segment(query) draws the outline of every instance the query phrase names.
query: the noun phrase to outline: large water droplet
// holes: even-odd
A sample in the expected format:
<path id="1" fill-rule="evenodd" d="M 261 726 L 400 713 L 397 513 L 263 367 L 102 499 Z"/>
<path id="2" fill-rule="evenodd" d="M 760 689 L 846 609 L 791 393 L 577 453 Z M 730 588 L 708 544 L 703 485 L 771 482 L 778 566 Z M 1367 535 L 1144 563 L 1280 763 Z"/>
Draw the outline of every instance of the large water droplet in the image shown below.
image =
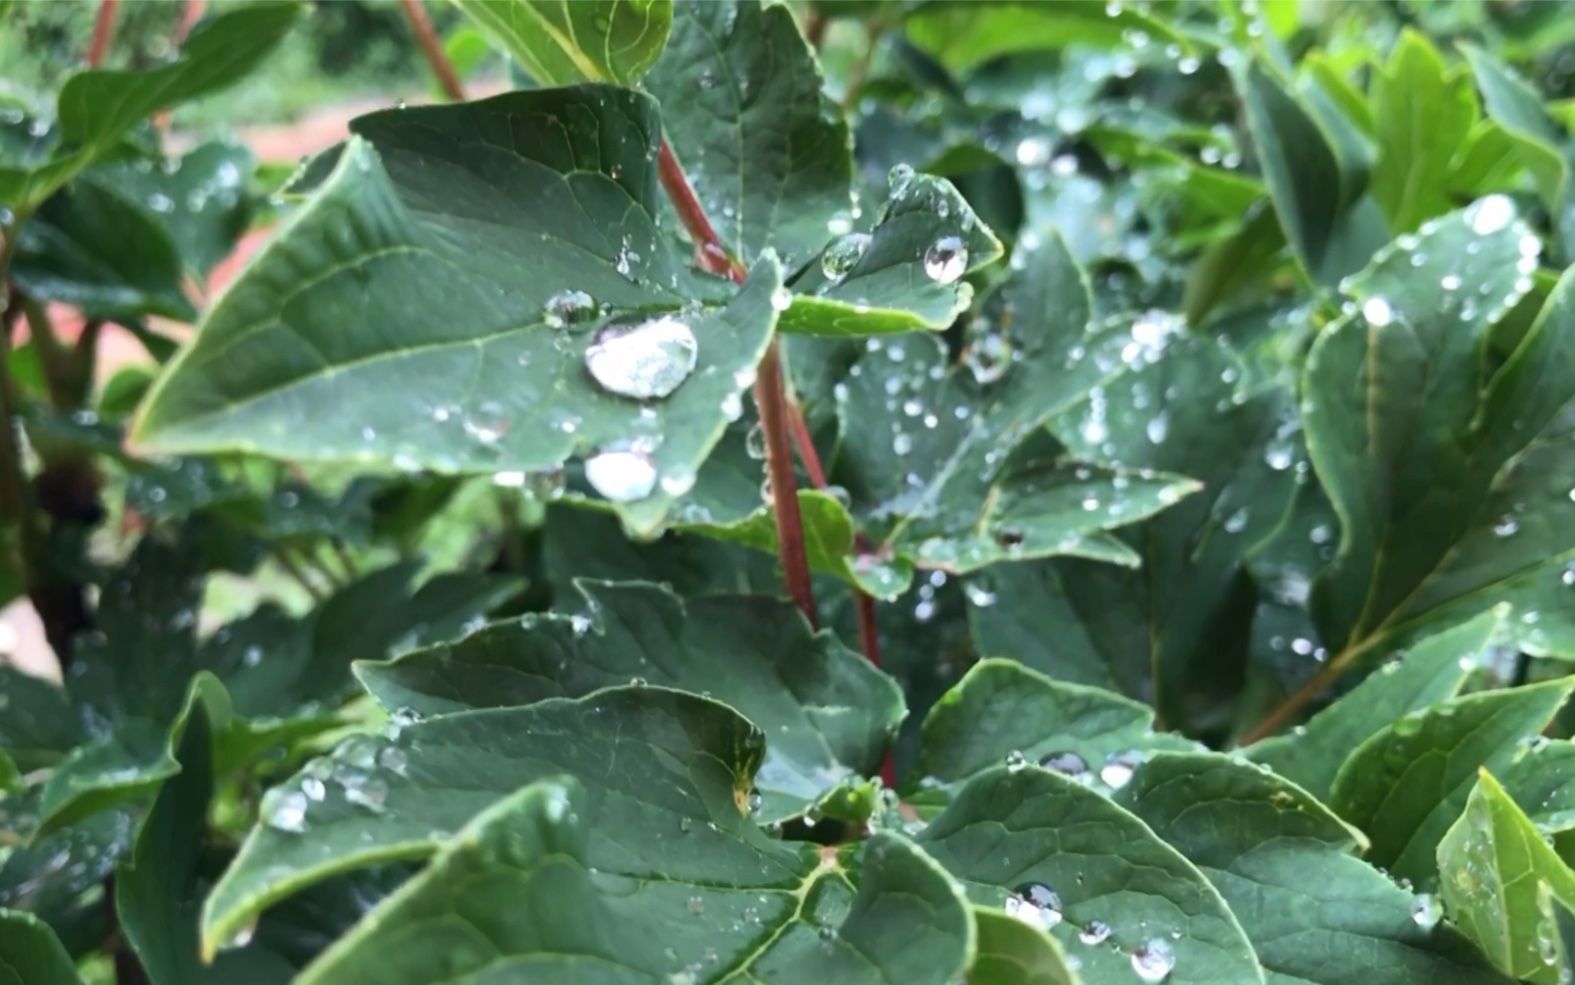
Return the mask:
<path id="1" fill-rule="evenodd" d="M 1008 896 L 1004 905 L 1005 913 L 1028 925 L 1048 932 L 1062 921 L 1061 899 L 1046 883 L 1030 882 L 1017 886 Z"/>
<path id="2" fill-rule="evenodd" d="M 1111 755 L 1100 771 L 1100 780 L 1110 787 L 1118 789 L 1125 786 L 1131 779 L 1136 769 L 1143 761 L 1143 755 L 1135 749 Z"/>
<path id="3" fill-rule="evenodd" d="M 646 455 L 631 448 L 609 448 L 584 461 L 584 470 L 587 481 L 601 495 L 612 502 L 629 502 L 646 498 L 653 490 L 657 480 L 657 470 L 653 461 Z"/>
<path id="4" fill-rule="evenodd" d="M 1382 327 L 1388 325 L 1393 319 L 1393 311 L 1391 305 L 1384 297 L 1372 297 L 1363 302 L 1361 310 L 1364 318 L 1369 324 L 1375 327 Z"/>
<path id="5" fill-rule="evenodd" d="M 677 389 L 692 372 L 696 364 L 698 347 L 694 334 L 685 322 L 669 314 L 633 323 L 616 323 L 605 326 L 585 352 L 585 363 L 588 370 L 600 385 L 612 393 L 640 400 L 664 398 Z"/>
<path id="6" fill-rule="evenodd" d="M 926 250 L 923 261 L 926 276 L 939 284 L 950 284 L 958 280 L 964 273 L 969 259 L 967 250 L 958 236 L 946 236 L 935 241 Z"/>
<path id="7" fill-rule="evenodd" d="M 276 787 L 269 790 L 263 797 L 260 804 L 260 815 L 264 824 L 276 830 L 289 833 L 304 833 L 307 828 L 306 816 L 308 804 L 308 797 L 300 791 L 286 787 Z"/>
<path id="8" fill-rule="evenodd" d="M 822 256 L 822 272 L 827 279 L 833 282 L 841 281 L 857 264 L 869 247 L 872 238 L 867 233 L 850 233 L 828 246 Z"/>
<path id="9" fill-rule="evenodd" d="M 1042 768 L 1079 780 L 1088 778 L 1090 774 L 1086 761 L 1078 753 L 1067 751 L 1060 751 L 1050 753 L 1040 759 L 1039 764 Z"/>
<path id="10" fill-rule="evenodd" d="M 1134 949 L 1131 955 L 1131 963 L 1134 970 L 1141 979 L 1147 982 L 1160 982 L 1167 978 L 1175 968 L 1175 959 L 1173 950 L 1169 944 L 1161 939 L 1155 938 L 1147 941 Z"/>
<path id="11" fill-rule="evenodd" d="M 1480 235 L 1489 235 L 1502 229 L 1515 219 L 1516 211 L 1513 201 L 1504 194 L 1491 194 L 1473 203 L 1465 209 L 1464 217 L 1471 230 Z"/>
<path id="12" fill-rule="evenodd" d="M 552 328 L 564 328 L 582 323 L 596 316 L 598 312 L 597 305 L 593 297 L 584 291 L 569 289 L 557 293 L 550 297 L 543 306 L 543 321 Z"/>
<path id="13" fill-rule="evenodd" d="M 1424 893 L 1415 897 L 1412 908 L 1412 918 L 1417 925 L 1425 930 L 1432 930 L 1442 918 L 1442 909 L 1437 899 L 1430 894 Z"/>

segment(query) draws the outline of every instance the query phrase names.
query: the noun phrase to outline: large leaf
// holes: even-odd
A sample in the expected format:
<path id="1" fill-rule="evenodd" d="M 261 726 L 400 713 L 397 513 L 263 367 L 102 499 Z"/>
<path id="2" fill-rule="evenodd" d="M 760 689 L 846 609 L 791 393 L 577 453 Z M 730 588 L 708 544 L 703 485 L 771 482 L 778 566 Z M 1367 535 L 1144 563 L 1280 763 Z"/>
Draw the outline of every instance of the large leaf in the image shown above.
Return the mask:
<path id="1" fill-rule="evenodd" d="M 1575 276 L 1567 275 L 1508 361 L 1493 372 L 1485 349 L 1488 329 L 1529 288 L 1539 245 L 1503 196 L 1491 196 L 1428 227 L 1419 237 L 1389 246 L 1347 286 L 1356 311 L 1321 333 L 1308 359 L 1303 388 L 1309 451 L 1342 526 L 1340 553 L 1314 586 L 1313 610 L 1335 666 L 1343 666 L 1387 642 L 1416 637 L 1506 603 L 1517 612 L 1510 622 L 1525 648 L 1536 653 L 1575 653 L 1566 570 L 1575 547 L 1574 466 L 1563 419 L 1575 388 L 1566 349 L 1575 341 Z"/>
<path id="2" fill-rule="evenodd" d="M 543 85 L 566 85 L 584 81 L 634 84 L 661 55 L 674 16 L 670 0 L 452 0 L 525 68 L 534 80 Z"/>
<path id="3" fill-rule="evenodd" d="M 214 92 L 236 81 L 259 65 L 285 37 L 302 8 L 297 4 L 272 2 L 243 7 L 223 13 L 192 32 L 174 61 L 144 70 L 87 70 L 71 76 L 60 90 L 57 102 L 57 141 L 51 157 L 41 163 L 0 158 L 0 204 L 24 214 L 77 173 L 111 150 L 129 129 L 157 111 Z"/>
<path id="4" fill-rule="evenodd" d="M 1316 797 L 1327 798 L 1335 777 L 1344 762 L 1363 742 L 1395 720 L 1423 711 L 1438 702 L 1453 697 L 1459 690 L 1479 654 L 1493 644 L 1501 625 L 1498 615 L 1489 612 L 1471 622 L 1426 639 L 1401 656 L 1387 661 L 1352 691 L 1314 717 L 1294 734 L 1265 739 L 1246 750 L 1248 756 L 1296 783 Z"/>
<path id="5" fill-rule="evenodd" d="M 1438 884 L 1435 851 L 1446 830 L 1463 809 L 1479 770 L 1500 771 L 1515 759 L 1523 739 L 1540 731 L 1564 702 L 1575 682 L 1563 679 L 1506 691 L 1487 692 L 1440 702 L 1423 711 L 1409 713 L 1367 739 L 1348 758 L 1333 781 L 1329 803 L 1346 820 L 1364 831 L 1372 842 L 1369 860 L 1425 889 Z"/>
<path id="6" fill-rule="evenodd" d="M 894 981 L 944 985 L 965 967 L 972 944 L 971 916 L 954 882 L 899 835 L 877 834 L 859 850 L 828 853 L 813 866 L 771 886 L 734 887 L 725 868 L 704 881 L 681 877 L 641 883 L 597 867 L 595 827 L 606 822 L 580 785 L 567 778 L 538 781 L 481 813 L 440 852 L 426 871 L 397 892 L 299 978 L 300 985 L 432 985 L 504 966 L 521 975 L 597 985 L 640 982 L 701 983 L 735 978 L 764 983 L 816 980 L 874 985 Z"/>
<path id="7" fill-rule="evenodd" d="M 803 814 L 815 801 L 853 777 L 874 775 L 904 713 L 901 694 L 893 681 L 827 633 L 812 634 L 798 609 L 785 601 L 759 596 L 718 595 L 684 602 L 664 589 L 645 584 L 580 582 L 585 615 L 541 615 L 489 626 L 452 644 L 414 652 L 391 662 L 358 665 L 356 674 L 384 707 L 426 716 L 473 708 L 518 707 L 557 697 L 581 697 L 600 688 L 637 680 L 709 695 L 739 710 L 771 738 L 757 781 L 763 800 L 755 815 L 764 824 Z"/>
<path id="8" fill-rule="evenodd" d="M 352 738 L 340 746 L 333 760 L 314 763 L 270 793 L 262 825 L 255 829 L 205 904 L 203 946 L 208 953 L 278 899 L 336 873 L 382 861 L 428 856 L 486 807 L 529 782 L 564 773 L 578 778 L 587 790 L 586 811 L 596 818 L 586 863 L 611 877 L 700 882 L 762 890 L 796 880 L 815 868 L 818 860 L 767 838 L 747 813 L 752 777 L 764 755 L 764 733 L 725 705 L 702 697 L 652 686 L 605 690 L 577 700 L 551 699 L 528 707 L 454 713 L 400 728 L 397 739 Z"/>
<path id="9" fill-rule="evenodd" d="M 1447 68 L 1441 55 L 1423 36 L 1407 28 L 1386 63 L 1374 76 L 1372 95 L 1378 153 L 1373 169 L 1372 190 L 1393 231 L 1400 233 L 1412 231 L 1425 220 L 1450 210 L 1454 203 L 1450 195 L 1449 180 L 1453 159 L 1475 124 L 1478 111 L 1469 73 L 1464 67 Z"/>
<path id="10" fill-rule="evenodd" d="M 824 95 L 817 63 L 786 6 L 725 1 L 679 3 L 666 49 L 645 81 L 645 88 L 662 102 L 663 131 L 724 246 L 748 264 L 771 247 L 790 269 L 821 252 L 839 221 L 849 222 L 852 169 L 849 132 L 840 110 Z"/>
<path id="11" fill-rule="evenodd" d="M 1437 848 L 1443 898 L 1451 917 L 1501 969 L 1520 980 L 1552 985 L 1564 980 L 1554 962 L 1549 931 L 1539 905 L 1539 892 L 1545 887 L 1564 906 L 1575 905 L 1575 876 L 1485 767 L 1462 812 Z"/>
<path id="12" fill-rule="evenodd" d="M 0 909 L 0 985 L 80 985 L 81 980 L 70 957 L 47 925 L 29 913 Z"/>
<path id="13" fill-rule="evenodd" d="M 362 117 L 331 178 L 211 311 L 198 337 L 161 380 L 141 412 L 135 436 L 144 447 L 166 451 L 247 449 L 290 458 L 361 461 L 454 472 L 532 472 L 557 468 L 572 454 L 586 455 L 592 485 L 617 502 L 632 528 L 648 531 L 659 525 L 670 502 L 687 489 L 751 380 L 775 324 L 780 267 L 767 257 L 726 306 L 684 310 L 664 326 L 690 336 L 686 356 L 664 348 L 656 367 L 615 346 L 607 350 L 623 392 L 656 393 L 629 384 L 678 383 L 666 399 L 636 400 L 605 389 L 587 373 L 586 361 L 602 351 L 589 329 L 612 313 L 669 311 L 725 289 L 719 281 L 700 282 L 668 248 L 656 222 L 658 121 L 652 100 L 627 90 L 587 86 L 509 94 L 476 103 L 385 112 Z"/>
<path id="14" fill-rule="evenodd" d="M 924 786 L 960 783 L 1003 763 L 1037 763 L 1090 785 L 1117 788 L 1126 782 L 1137 762 L 1155 750 L 1186 750 L 1194 745 L 1175 735 L 1154 732 L 1151 708 L 1098 688 L 1054 681 L 1010 660 L 987 659 L 979 662 L 933 706 L 924 721 L 918 769 Z"/>
<path id="15" fill-rule="evenodd" d="M 1131 782 L 1114 797 L 1204 872 L 1226 901 L 1250 938 L 1271 984 L 1359 985 L 1370 982 L 1504 983 L 1458 933 L 1428 912 L 1431 906 L 1358 857 L 1357 835 L 1303 789 L 1243 762 L 1216 754 L 1162 754 L 1141 766 Z"/>
<path id="16" fill-rule="evenodd" d="M 921 847 L 968 887 L 970 898 L 979 903 L 1013 906 L 1020 918 L 1033 918 L 1081 962 L 1081 973 L 1090 981 L 1130 981 L 1136 964 L 1172 985 L 1263 983 L 1263 972 L 1240 925 L 1204 875 L 1130 813 L 1075 780 L 1041 768 L 1029 766 L 1014 770 L 1002 766 L 978 775 L 963 787 L 956 799 L 918 838 Z"/>

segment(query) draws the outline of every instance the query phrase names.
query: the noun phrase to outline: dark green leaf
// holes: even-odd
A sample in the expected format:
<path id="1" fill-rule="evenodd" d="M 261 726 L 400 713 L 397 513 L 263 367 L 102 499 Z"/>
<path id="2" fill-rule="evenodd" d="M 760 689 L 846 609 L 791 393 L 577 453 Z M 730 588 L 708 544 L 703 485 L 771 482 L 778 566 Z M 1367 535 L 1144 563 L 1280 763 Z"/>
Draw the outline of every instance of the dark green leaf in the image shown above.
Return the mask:
<path id="1" fill-rule="evenodd" d="M 154 162 L 117 163 L 94 169 L 91 180 L 107 183 L 127 197 L 144 205 L 173 241 L 182 262 L 189 271 L 202 278 L 231 253 L 237 241 L 246 233 L 252 209 L 245 190 L 256 163 L 251 151 L 239 144 L 212 140 L 181 155 Z"/>
<path id="2" fill-rule="evenodd" d="M 1487 115 L 1496 122 L 1513 144 L 1522 165 L 1532 176 L 1546 204 L 1551 208 L 1558 207 L 1567 191 L 1571 165 L 1568 157 L 1559 149 L 1565 138 L 1557 123 L 1547 112 L 1538 94 L 1489 52 L 1468 43 L 1462 47 L 1480 88 Z"/>
<path id="3" fill-rule="evenodd" d="M 69 956 L 48 926 L 31 914 L 8 910 L 0 910 L 0 985 L 81 985 L 81 980 Z"/>
<path id="4" fill-rule="evenodd" d="M 1081 980 L 1073 969 L 1069 957 L 1054 938 L 993 908 L 975 907 L 973 914 L 977 935 L 975 957 L 966 977 L 967 985 L 1081 985 Z"/>
<path id="5" fill-rule="evenodd" d="M 513 56 L 538 83 L 549 86 L 589 81 L 632 84 L 641 78 L 661 53 L 674 17 L 670 0 L 481 0 L 454 0 L 455 4 Z"/>
<path id="6" fill-rule="evenodd" d="M 1366 832 L 1372 843 L 1369 860 L 1425 889 L 1438 884 L 1435 852 L 1447 829 L 1464 808 L 1479 769 L 1501 771 L 1516 758 L 1522 740 L 1540 731 L 1565 701 L 1575 681 L 1557 680 L 1507 691 L 1487 692 L 1440 702 L 1427 709 L 1404 716 L 1358 745 L 1335 777 L 1328 801 L 1345 820 Z"/>
<path id="7" fill-rule="evenodd" d="M 1502 625 L 1495 613 L 1487 613 L 1468 623 L 1426 639 L 1399 657 L 1386 661 L 1354 690 L 1317 715 L 1294 734 L 1270 738 L 1253 745 L 1245 753 L 1320 798 L 1327 798 L 1338 770 L 1355 749 L 1388 724 L 1456 695 L 1480 653 L 1492 645 Z"/>
<path id="8" fill-rule="evenodd" d="M 440 851 L 427 870 L 396 893 L 301 976 L 300 985 L 428 985 L 502 966 L 592 985 L 632 982 L 694 983 L 733 975 L 761 982 L 813 980 L 853 983 L 948 983 L 967 963 L 972 937 L 969 912 L 955 884 L 907 840 L 879 833 L 866 843 L 858 862 L 851 848 L 768 885 L 734 885 L 725 867 L 704 880 L 682 876 L 645 882 L 610 874 L 597 862 L 598 803 L 577 782 L 564 778 L 538 781 L 481 813 Z"/>
<path id="9" fill-rule="evenodd" d="M 815 58 L 786 6 L 726 1 L 679 3 L 665 52 L 646 78 L 644 87 L 662 103 L 663 131 L 722 243 L 747 264 L 767 249 L 775 249 L 789 270 L 821 252 L 838 221 L 849 222 L 852 169 L 849 131 L 839 108 L 825 96 Z"/>
<path id="10" fill-rule="evenodd" d="M 82 733 L 64 692 L 56 685 L 11 667 L 0 667 L 0 749 L 7 753 L 21 771 L 28 772 L 54 765 L 82 739 Z"/>
<path id="11" fill-rule="evenodd" d="M 1468 71 L 1462 67 L 1448 70 L 1441 55 L 1421 34 L 1407 28 L 1386 63 L 1374 76 L 1372 94 L 1378 152 L 1373 171 L 1372 191 L 1394 232 L 1412 232 L 1425 220 L 1448 211 L 1454 206 L 1448 182 L 1452 162 L 1477 120 L 1477 104 Z"/>
<path id="12" fill-rule="evenodd" d="M 558 468 L 572 453 L 596 462 L 591 477 L 638 531 L 654 530 L 718 439 L 772 333 L 780 272 L 774 261 L 762 261 L 727 307 L 678 314 L 697 344 L 695 366 L 669 398 L 644 404 L 601 388 L 585 371 L 589 324 L 549 325 L 614 312 L 672 310 L 722 288 L 717 281 L 699 282 L 667 248 L 655 223 L 658 122 L 650 98 L 623 90 L 591 87 L 514 93 L 472 104 L 390 111 L 361 118 L 332 178 L 231 288 L 144 406 L 135 438 L 146 447 L 167 451 L 239 449 L 310 460 L 352 460 L 465 472 L 528 472 Z M 441 282 L 445 315 L 434 319 L 425 291 Z"/>
<path id="13" fill-rule="evenodd" d="M 1241 761 L 1215 754 L 1162 754 L 1141 766 L 1130 784 L 1115 794 L 1116 800 L 1148 824 L 1156 834 L 1198 866 L 1220 892 L 1252 941 L 1269 982 L 1355 985 L 1372 981 L 1505 984 L 1452 928 L 1438 921 L 1435 902 L 1400 888 L 1393 880 L 1356 856 L 1359 836 L 1299 787 Z"/>
<path id="14" fill-rule="evenodd" d="M 389 663 L 362 663 L 356 669 L 362 682 L 383 707 L 424 717 L 472 708 L 519 707 L 558 697 L 582 697 L 600 688 L 639 681 L 706 694 L 737 709 L 770 736 L 770 744 L 756 782 L 764 801 L 754 813 L 762 824 L 798 816 L 838 786 L 859 776 L 874 776 L 904 713 L 900 691 L 891 680 L 828 633 L 812 634 L 801 613 L 789 602 L 758 596 L 721 595 L 685 601 L 654 585 L 580 582 L 584 615 L 534 615 L 486 627 L 453 644 L 410 653 Z"/>
<path id="15" fill-rule="evenodd" d="M 1014 771 L 1001 766 L 977 775 L 962 788 L 954 802 L 917 838 L 921 847 L 967 886 L 971 900 L 990 905 L 1012 904 L 1024 920 L 1035 916 L 1081 964 L 1081 972 L 1089 981 L 1131 981 L 1136 961 L 1153 970 L 1170 965 L 1168 976 L 1154 975 L 1172 985 L 1262 983 L 1265 976 L 1240 925 L 1203 874 L 1132 815 L 1075 780 L 1037 767 L 1027 765 Z M 1058 898 L 1060 919 L 1014 903 L 1010 894 L 1032 883 L 1045 887 Z M 1086 933 L 1099 944 L 1083 944 L 1080 935 Z"/>
<path id="16" fill-rule="evenodd" d="M 25 844 L 14 847 L 0 865 L 0 907 L 27 910 L 55 924 L 62 923 L 87 891 L 103 882 L 113 871 L 118 860 L 130 847 L 135 826 L 131 815 L 123 811 L 104 812 L 51 834 L 29 837 L 37 820 L 38 793 L 36 788 L 26 794 L 7 798 L 0 829 L 18 838 L 28 838 Z M 101 907 L 103 901 L 95 901 L 94 906 Z"/>
<path id="17" fill-rule="evenodd" d="M 1539 906 L 1539 893 L 1544 887 L 1564 906 L 1575 905 L 1575 876 L 1485 767 L 1460 816 L 1437 847 L 1442 893 L 1450 918 L 1475 941 L 1496 965 L 1519 980 L 1551 985 L 1561 982 L 1554 941 Z"/>

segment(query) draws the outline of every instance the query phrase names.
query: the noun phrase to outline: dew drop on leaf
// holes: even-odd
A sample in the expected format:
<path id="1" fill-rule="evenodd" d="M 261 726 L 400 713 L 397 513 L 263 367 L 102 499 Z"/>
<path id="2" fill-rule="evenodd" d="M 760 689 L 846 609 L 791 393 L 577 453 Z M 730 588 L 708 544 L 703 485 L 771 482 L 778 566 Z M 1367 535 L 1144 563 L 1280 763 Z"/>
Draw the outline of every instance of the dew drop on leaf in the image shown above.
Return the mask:
<path id="1" fill-rule="evenodd" d="M 774 310 L 780 312 L 785 311 L 792 305 L 792 293 L 787 287 L 778 287 L 771 292 L 770 299 L 770 305 Z"/>
<path id="2" fill-rule="evenodd" d="M 1372 297 L 1363 302 L 1361 310 L 1364 318 L 1369 324 L 1375 327 L 1382 327 L 1389 324 L 1393 319 L 1392 307 L 1387 300 L 1381 297 Z"/>
<path id="3" fill-rule="evenodd" d="M 1091 946 L 1101 944 L 1111 936 L 1112 930 L 1109 924 L 1099 920 L 1092 920 L 1079 931 L 1078 938 L 1083 944 Z"/>
<path id="4" fill-rule="evenodd" d="M 599 331 L 585 353 L 585 364 L 592 377 L 605 389 L 612 393 L 640 400 L 664 398 L 672 393 L 689 377 L 696 365 L 698 347 L 692 329 L 683 321 L 669 314 L 637 322 L 609 324 Z"/>
<path id="5" fill-rule="evenodd" d="M 646 455 L 631 448 L 609 448 L 584 461 L 585 480 L 603 497 L 613 502 L 631 502 L 645 498 L 654 490 L 657 479 L 657 470 L 653 461 Z"/>
<path id="6" fill-rule="evenodd" d="M 1460 277 L 1455 274 L 1447 274 L 1441 278 L 1440 284 L 1444 291 L 1453 291 L 1459 289 L 1462 282 Z"/>
<path id="7" fill-rule="evenodd" d="M 466 433 L 480 443 L 487 446 L 495 445 L 502 437 L 506 431 L 508 422 L 502 406 L 494 401 L 483 401 L 473 412 L 466 414 L 462 423 Z"/>
<path id="8" fill-rule="evenodd" d="M 764 431 L 761 422 L 756 422 L 745 435 L 745 447 L 747 455 L 753 460 L 764 460 L 766 456 L 766 444 Z"/>
<path id="9" fill-rule="evenodd" d="M 1048 885 L 1038 882 L 1028 882 L 1018 886 L 1008 895 L 1003 908 L 1007 914 L 1032 927 L 1048 932 L 1062 921 L 1061 899 Z"/>
<path id="10" fill-rule="evenodd" d="M 306 817 L 308 802 L 307 796 L 300 791 L 283 787 L 276 787 L 269 790 L 263 797 L 260 804 L 260 815 L 264 824 L 271 828 L 282 832 L 298 834 L 307 831 Z"/>
<path id="11" fill-rule="evenodd" d="M 314 776 L 307 776 L 302 779 L 300 786 L 301 791 L 311 802 L 322 802 L 326 797 L 326 786 L 322 780 Z"/>
<path id="12" fill-rule="evenodd" d="M 1503 194 L 1491 194 L 1473 203 L 1465 209 L 1464 217 L 1469 227 L 1479 235 L 1489 235 L 1502 229 L 1515 219 L 1516 211 L 1513 201 Z"/>
<path id="13" fill-rule="evenodd" d="M 1134 750 L 1111 755 L 1100 771 L 1100 778 L 1103 783 L 1115 789 L 1120 789 L 1128 783 L 1143 760 L 1142 754 Z"/>
<path id="14" fill-rule="evenodd" d="M 1048 754 L 1040 759 L 1039 764 L 1042 768 L 1061 774 L 1074 779 L 1082 780 L 1091 777 L 1086 761 L 1077 753 L 1068 751 L 1060 751 Z"/>
<path id="15" fill-rule="evenodd" d="M 564 328 L 582 323 L 596 316 L 598 312 L 597 305 L 593 297 L 584 291 L 570 289 L 556 293 L 547 300 L 543 307 L 543 321 L 552 328 Z"/>
<path id="16" fill-rule="evenodd" d="M 1442 918 L 1442 909 L 1440 903 L 1432 894 L 1422 893 L 1415 897 L 1412 907 L 1412 919 L 1420 927 L 1425 930 L 1432 930 Z"/>
<path id="17" fill-rule="evenodd" d="M 822 271 L 826 279 L 834 283 L 842 280 L 858 263 L 870 246 L 871 238 L 867 233 L 851 233 L 842 237 L 828 247 L 822 255 Z"/>
<path id="18" fill-rule="evenodd" d="M 965 272 L 968 261 L 968 251 L 958 236 L 946 236 L 935 241 L 926 250 L 923 260 L 924 270 L 927 277 L 938 284 L 951 284 L 958 280 Z"/>
<path id="19" fill-rule="evenodd" d="M 1022 752 L 1014 750 L 1007 754 L 1005 760 L 1005 764 L 1008 771 L 1014 773 L 1019 772 L 1028 766 L 1028 761 Z"/>
<path id="20" fill-rule="evenodd" d="M 1175 967 L 1175 959 L 1173 950 L 1169 944 L 1161 939 L 1155 938 L 1147 941 L 1133 950 L 1131 956 L 1132 967 L 1139 977 L 1145 982 L 1162 982 L 1169 976 Z"/>

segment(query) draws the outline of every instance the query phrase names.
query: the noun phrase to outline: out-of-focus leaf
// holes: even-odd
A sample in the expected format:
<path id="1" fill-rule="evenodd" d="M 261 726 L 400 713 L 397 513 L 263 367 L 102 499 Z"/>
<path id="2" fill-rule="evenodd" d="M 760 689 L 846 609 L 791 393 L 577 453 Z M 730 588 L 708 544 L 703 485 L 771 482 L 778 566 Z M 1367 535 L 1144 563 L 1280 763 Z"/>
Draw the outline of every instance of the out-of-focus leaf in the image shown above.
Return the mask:
<path id="1" fill-rule="evenodd" d="M 11 910 L 0 910 L 0 985 L 81 985 L 81 980 L 70 957 L 48 926 L 32 914 Z"/>
<path id="2" fill-rule="evenodd" d="M 646 73 L 661 54 L 674 16 L 671 0 L 485 0 L 454 0 L 455 4 L 521 64 L 534 80 L 543 85 L 567 85 L 579 82 L 610 82 L 632 86 Z"/>

